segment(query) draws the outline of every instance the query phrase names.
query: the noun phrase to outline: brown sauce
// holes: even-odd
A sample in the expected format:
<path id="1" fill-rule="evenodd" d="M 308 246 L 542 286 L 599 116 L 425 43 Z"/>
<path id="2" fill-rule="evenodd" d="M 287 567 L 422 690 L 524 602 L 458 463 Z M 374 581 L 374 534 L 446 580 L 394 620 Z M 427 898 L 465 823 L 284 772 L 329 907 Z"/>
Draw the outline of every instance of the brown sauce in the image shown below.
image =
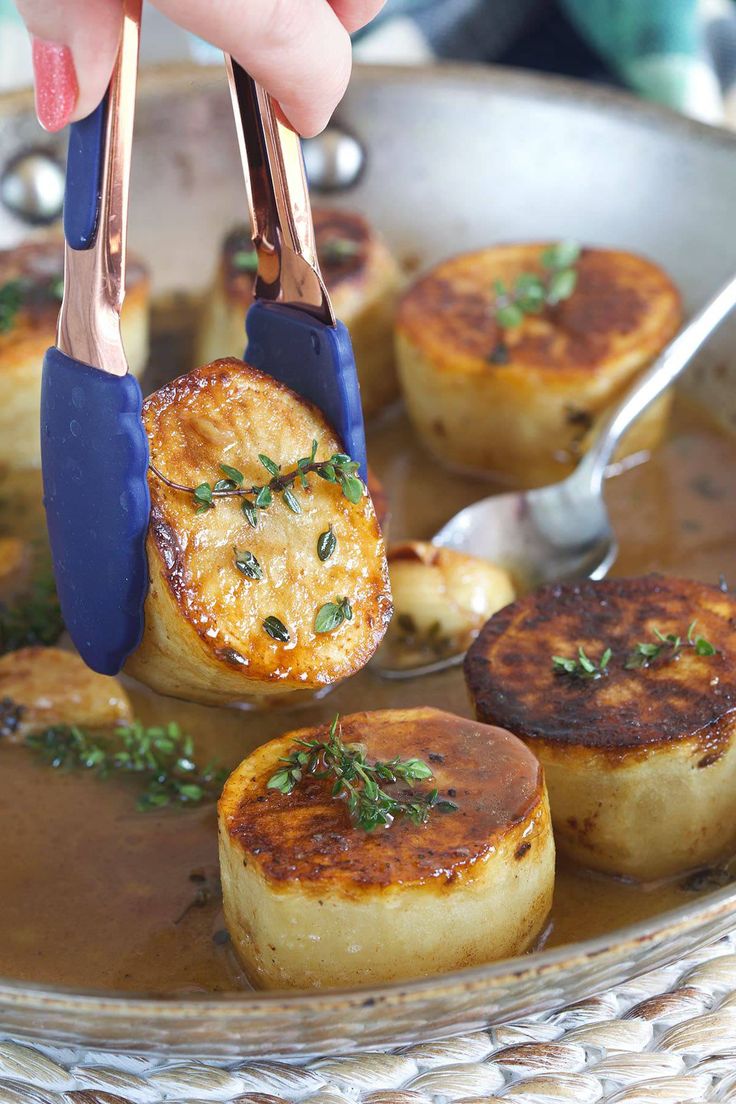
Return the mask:
<path id="1" fill-rule="evenodd" d="M 222 935 L 223 927 L 218 896 L 215 811 L 213 806 L 185 812 L 140 813 L 135 810 L 135 792 L 124 782 L 60 772 L 39 764 L 30 752 L 0 741 L 0 977 L 77 987 L 177 993 L 234 989 L 244 984 Z M 634 574 L 654 569 L 710 581 L 731 570 L 736 539 L 736 515 L 729 507 L 736 497 L 736 441 L 722 435 L 702 413 L 679 404 L 669 440 L 649 462 L 610 481 L 607 494 L 621 543 L 617 574 Z M 251 748 L 290 729 L 332 719 L 333 713 L 422 704 L 470 716 L 470 710 L 460 670 L 408 683 L 383 683 L 369 669 L 311 706 L 262 712 L 208 708 L 159 697 L 126 679 L 138 716 L 147 723 L 176 719 L 195 739 L 199 753 L 233 767 Z M 394 412 L 369 433 L 372 462 L 391 496 L 393 539 L 428 537 L 456 510 L 488 492 L 488 485 L 439 470 L 411 440 L 404 416 Z M 706 877 L 644 889 L 563 867 L 559 872 L 548 945 L 557 945 L 609 932 L 687 901 L 715 887 Z M 25 475 L 0 488 L 0 532 L 38 536 L 42 531 L 38 477 Z"/>

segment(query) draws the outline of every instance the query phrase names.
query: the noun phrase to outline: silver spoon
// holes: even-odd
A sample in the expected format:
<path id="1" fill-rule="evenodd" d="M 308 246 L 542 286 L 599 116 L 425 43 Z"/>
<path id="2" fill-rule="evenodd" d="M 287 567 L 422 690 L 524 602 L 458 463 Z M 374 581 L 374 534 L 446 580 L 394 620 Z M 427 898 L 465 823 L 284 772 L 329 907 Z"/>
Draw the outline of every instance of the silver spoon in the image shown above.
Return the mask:
<path id="1" fill-rule="evenodd" d="M 433 536 L 433 543 L 486 559 L 509 569 L 521 590 L 529 590 L 543 584 L 585 578 L 602 579 L 616 560 L 618 548 L 603 496 L 603 484 L 607 467 L 622 437 L 649 406 L 677 379 L 698 351 L 736 305 L 736 277 L 732 278 L 693 318 L 670 343 L 602 423 L 590 447 L 573 473 L 561 482 L 538 489 L 490 496 L 460 511 Z M 463 653 L 445 656 L 432 662 L 403 667 L 383 666 L 379 655 L 374 666 L 383 677 L 401 679 L 436 672 L 461 663 Z"/>

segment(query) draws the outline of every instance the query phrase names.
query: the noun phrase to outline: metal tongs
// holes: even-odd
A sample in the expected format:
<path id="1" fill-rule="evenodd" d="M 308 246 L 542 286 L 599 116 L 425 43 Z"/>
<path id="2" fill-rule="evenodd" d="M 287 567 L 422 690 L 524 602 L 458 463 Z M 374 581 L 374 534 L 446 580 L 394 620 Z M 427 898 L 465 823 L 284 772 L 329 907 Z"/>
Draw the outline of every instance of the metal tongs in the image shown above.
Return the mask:
<path id="1" fill-rule="evenodd" d="M 150 504 L 147 482 L 148 442 L 141 418 L 142 398 L 139 384 L 129 373 L 120 333 L 120 313 L 125 291 L 126 228 L 141 9 L 141 0 L 125 0 L 121 42 L 110 85 L 103 101 L 91 115 L 71 127 L 64 208 L 65 260 L 64 294 L 59 317 L 56 345 L 45 354 L 42 379 L 41 424 L 44 497 L 55 576 L 64 622 L 84 662 L 97 671 L 114 675 L 138 644 L 143 630 L 143 607 L 148 583 L 145 550 Z"/>
<path id="2" fill-rule="evenodd" d="M 319 269 L 310 203 L 299 136 L 279 118 L 271 97 L 231 57 L 225 57 L 250 209 L 253 241 L 259 260 L 254 289 L 255 300 L 246 317 L 247 346 L 244 357 L 249 364 L 273 376 L 319 407 L 341 440 L 345 451 L 358 463 L 362 479 L 367 479 L 365 436 L 361 400 L 352 347 L 346 327 L 336 319 Z"/>

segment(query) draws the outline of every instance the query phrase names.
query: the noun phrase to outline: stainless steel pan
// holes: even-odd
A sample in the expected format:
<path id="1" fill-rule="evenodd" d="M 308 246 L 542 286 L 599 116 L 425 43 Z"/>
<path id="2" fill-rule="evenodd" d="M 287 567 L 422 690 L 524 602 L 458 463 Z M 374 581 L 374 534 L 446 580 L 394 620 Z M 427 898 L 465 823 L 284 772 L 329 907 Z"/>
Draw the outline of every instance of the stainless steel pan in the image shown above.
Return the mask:
<path id="1" fill-rule="evenodd" d="M 364 209 L 402 254 L 422 264 L 459 249 L 498 239 L 571 237 L 645 251 L 672 272 L 691 307 L 703 301 L 736 264 L 736 138 L 620 95 L 565 81 L 487 69 L 448 67 L 428 69 L 374 68 L 357 72 L 338 121 L 362 146 L 366 165 L 356 184 L 331 198 Z M 12 982 L 0 982 L 0 1034 L 97 1049 L 206 1058 L 331 1053 L 446 1035 L 567 1003 L 656 966 L 736 924 L 736 888 L 724 888 L 683 908 L 604 938 L 436 979 L 366 991 L 293 995 L 243 993 L 214 997 L 164 999 L 51 991 Z M 242 181 L 223 73 L 177 68 L 151 72 L 142 79 L 132 188 L 131 245 L 149 258 L 158 294 L 202 289 L 210 275 L 220 237 L 242 210 Z M 10 165 L 0 191 L 7 198 L 17 194 L 29 154 L 45 164 L 52 192 L 54 168 L 43 159 L 63 157 L 59 139 L 39 135 L 28 96 L 0 100 L 0 173 Z M 724 420 L 736 425 L 735 356 L 728 357 L 736 330 L 726 326 L 688 381 Z M 28 225 L 0 204 L 0 246 L 25 238 Z"/>

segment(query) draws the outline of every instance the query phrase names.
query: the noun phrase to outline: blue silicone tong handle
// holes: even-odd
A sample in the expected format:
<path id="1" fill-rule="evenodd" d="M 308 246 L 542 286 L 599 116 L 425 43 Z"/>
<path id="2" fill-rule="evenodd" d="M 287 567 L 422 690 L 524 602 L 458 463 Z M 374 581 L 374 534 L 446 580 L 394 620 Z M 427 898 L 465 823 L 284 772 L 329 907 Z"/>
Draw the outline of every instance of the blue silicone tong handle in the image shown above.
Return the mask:
<path id="1" fill-rule="evenodd" d="M 43 367 L 41 405 L 41 437 L 44 497 L 53 564 L 62 613 L 68 632 L 83 659 L 94 671 L 115 675 L 142 638 L 143 610 L 148 583 L 145 543 L 150 507 L 147 479 L 148 441 L 141 419 L 142 397 L 139 385 L 132 375 L 117 376 L 75 359 L 54 347 L 47 351 Z M 74 250 L 91 249 L 100 230 L 100 202 L 107 106 L 107 97 L 94 113 L 71 127 L 66 180 L 64 227 L 68 246 Z"/>
<path id="2" fill-rule="evenodd" d="M 307 184 L 298 136 L 278 118 L 271 98 L 236 61 L 226 55 L 226 64 L 250 207 L 253 238 L 260 253 L 259 243 L 279 243 L 279 273 L 275 278 L 271 264 L 267 280 L 259 267 L 255 285 L 255 301 L 246 316 L 247 347 L 243 357 L 249 364 L 276 378 L 320 409 L 337 433 L 346 452 L 358 463 L 361 477 L 367 479 L 366 451 L 362 407 L 353 351 L 347 328 L 335 318 L 318 269 Z"/>
<path id="3" fill-rule="evenodd" d="M 246 319 L 247 347 L 244 359 L 251 365 L 273 376 L 319 408 L 336 431 L 346 451 L 358 464 L 362 480 L 367 480 L 366 447 L 362 406 L 351 341 L 345 325 L 338 321 L 334 327 L 319 321 L 300 310 L 272 302 L 258 300 L 249 308 Z"/>

